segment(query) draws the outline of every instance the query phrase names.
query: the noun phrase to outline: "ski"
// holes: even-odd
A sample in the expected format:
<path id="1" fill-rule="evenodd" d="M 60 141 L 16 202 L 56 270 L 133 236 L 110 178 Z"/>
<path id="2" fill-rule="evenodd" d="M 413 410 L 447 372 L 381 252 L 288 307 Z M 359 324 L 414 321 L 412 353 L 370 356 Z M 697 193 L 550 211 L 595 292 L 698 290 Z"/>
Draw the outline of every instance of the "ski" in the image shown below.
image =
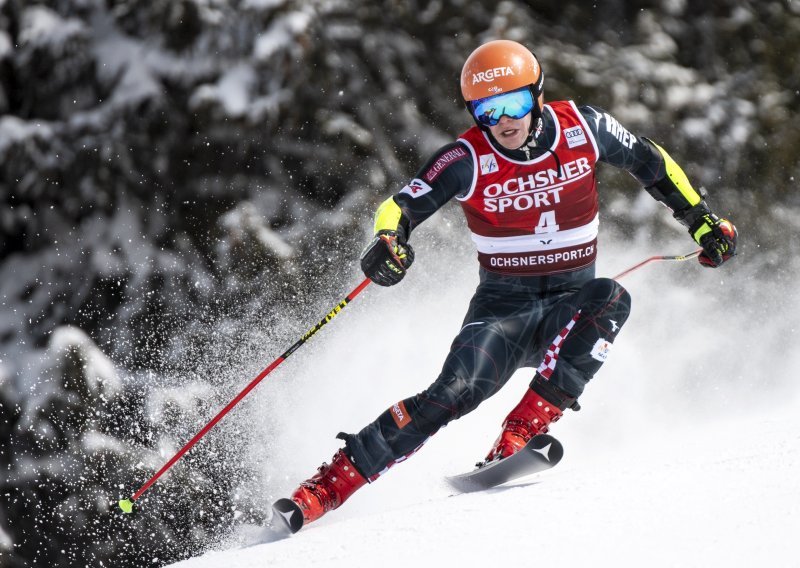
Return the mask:
<path id="1" fill-rule="evenodd" d="M 249 547 L 285 539 L 297 532 L 303 525 L 303 514 L 299 507 L 290 499 L 282 498 L 271 504 L 272 515 L 266 523 L 261 525 L 246 525 L 243 547 Z"/>
<path id="2" fill-rule="evenodd" d="M 281 498 L 274 502 L 272 506 L 273 515 L 271 525 L 282 531 L 288 531 L 289 535 L 297 532 L 302 528 L 304 521 L 303 513 L 299 506 L 292 500 L 287 498 Z"/>
<path id="3" fill-rule="evenodd" d="M 548 434 L 542 434 L 533 437 L 524 448 L 511 456 L 479 467 L 469 472 L 453 476 L 445 477 L 449 484 L 456 489 L 462 492 L 470 492 L 488 489 L 513 480 L 554 467 L 563 458 L 563 447 L 558 440 Z"/>

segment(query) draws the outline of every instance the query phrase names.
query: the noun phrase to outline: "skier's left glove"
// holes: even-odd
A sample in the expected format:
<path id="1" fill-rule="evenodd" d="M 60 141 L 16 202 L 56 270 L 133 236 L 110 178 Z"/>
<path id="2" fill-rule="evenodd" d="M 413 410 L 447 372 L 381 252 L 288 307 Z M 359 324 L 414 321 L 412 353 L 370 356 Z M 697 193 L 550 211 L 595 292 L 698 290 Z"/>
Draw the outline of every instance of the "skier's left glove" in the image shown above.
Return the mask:
<path id="1" fill-rule="evenodd" d="M 717 217 L 710 211 L 696 218 L 688 230 L 696 242 L 702 247 L 703 251 L 698 258 L 699 262 L 704 266 L 712 268 L 718 267 L 735 255 L 738 233 L 735 227 L 729 220 Z"/>
<path id="2" fill-rule="evenodd" d="M 362 252 L 361 259 L 361 267 L 365 275 L 378 285 L 385 286 L 391 286 L 400 282 L 405 275 L 408 268 L 412 265 L 414 258 L 414 252 L 411 246 L 405 241 L 405 233 L 401 226 L 396 230 L 384 230 L 378 231 L 373 239 Z"/>

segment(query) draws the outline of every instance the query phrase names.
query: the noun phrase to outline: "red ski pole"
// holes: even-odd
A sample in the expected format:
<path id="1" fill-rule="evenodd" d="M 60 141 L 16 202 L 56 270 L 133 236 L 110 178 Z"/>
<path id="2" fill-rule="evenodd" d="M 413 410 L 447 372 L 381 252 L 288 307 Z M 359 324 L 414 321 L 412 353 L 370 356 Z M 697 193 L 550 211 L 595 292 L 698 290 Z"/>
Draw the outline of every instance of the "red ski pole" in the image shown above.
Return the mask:
<path id="1" fill-rule="evenodd" d="M 704 249 L 699 249 L 686 255 L 667 256 L 659 255 L 650 257 L 639 263 L 629 268 L 612 278 L 617 280 L 652 262 L 663 261 L 684 261 L 698 256 Z"/>
<path id="2" fill-rule="evenodd" d="M 203 437 L 231 410 L 270 373 L 330 321 L 352 301 L 371 281 L 368 277 L 362 282 L 347 296 L 340 302 L 321 320 L 286 351 L 258 374 L 250 383 L 211 420 L 129 499 L 120 500 L 118 504 L 124 513 L 131 513 L 135 501 Z"/>

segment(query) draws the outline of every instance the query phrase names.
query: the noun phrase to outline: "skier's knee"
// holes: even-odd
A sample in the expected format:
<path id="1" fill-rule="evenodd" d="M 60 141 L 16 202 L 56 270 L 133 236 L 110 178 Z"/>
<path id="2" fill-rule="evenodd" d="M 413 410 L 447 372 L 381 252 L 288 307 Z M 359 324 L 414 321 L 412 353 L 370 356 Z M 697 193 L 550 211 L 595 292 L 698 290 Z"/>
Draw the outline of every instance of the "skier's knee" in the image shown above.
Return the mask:
<path id="1" fill-rule="evenodd" d="M 588 297 L 588 299 L 592 299 L 600 301 L 619 301 L 625 298 L 629 301 L 630 297 L 626 289 L 615 280 L 602 277 L 593 279 L 584 285 L 583 291 Z"/>
<path id="2" fill-rule="evenodd" d="M 419 422 L 417 426 L 420 430 L 434 432 L 449 422 L 462 416 L 476 408 L 484 398 L 475 386 L 475 380 L 470 380 L 454 375 L 442 375 L 429 388 L 418 395 L 411 400 L 413 417 Z"/>
<path id="3" fill-rule="evenodd" d="M 584 297 L 581 303 L 587 311 L 607 315 L 615 321 L 615 331 L 624 323 L 630 313 L 631 305 L 631 297 L 627 290 L 615 280 L 607 278 L 598 278 L 588 282 L 580 292 Z"/>

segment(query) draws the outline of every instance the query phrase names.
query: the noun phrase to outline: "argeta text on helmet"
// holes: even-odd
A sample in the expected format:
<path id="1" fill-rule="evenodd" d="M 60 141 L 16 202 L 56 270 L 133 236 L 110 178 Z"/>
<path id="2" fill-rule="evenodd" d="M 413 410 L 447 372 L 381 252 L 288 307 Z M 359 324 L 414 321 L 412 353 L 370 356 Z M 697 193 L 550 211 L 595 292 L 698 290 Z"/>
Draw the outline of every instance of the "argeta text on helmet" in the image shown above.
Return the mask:
<path id="1" fill-rule="evenodd" d="M 491 81 L 497 77 L 508 76 L 514 76 L 514 72 L 510 66 L 500 67 L 489 69 L 488 70 L 473 74 L 473 79 L 472 84 Z"/>

